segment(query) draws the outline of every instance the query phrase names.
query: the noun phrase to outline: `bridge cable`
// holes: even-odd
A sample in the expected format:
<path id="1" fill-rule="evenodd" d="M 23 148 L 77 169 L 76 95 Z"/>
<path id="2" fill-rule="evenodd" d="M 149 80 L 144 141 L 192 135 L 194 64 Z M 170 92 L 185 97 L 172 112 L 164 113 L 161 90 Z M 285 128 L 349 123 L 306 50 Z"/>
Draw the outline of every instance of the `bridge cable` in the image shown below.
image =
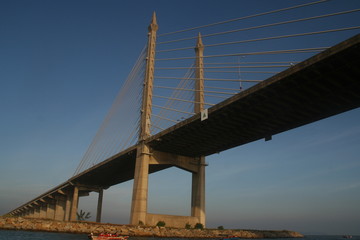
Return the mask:
<path id="1" fill-rule="evenodd" d="M 214 55 L 206 55 L 202 57 L 204 58 L 211 58 L 220 57 L 239 56 L 243 56 L 262 55 L 273 54 L 292 53 L 298 53 L 315 52 L 319 52 L 329 48 L 330 47 L 318 47 L 314 48 L 294 49 L 285 50 L 265 51 L 261 52 L 257 52 L 237 53 L 228 54 Z M 164 58 L 156 59 L 156 61 L 166 61 L 179 60 L 194 59 L 197 57 L 181 57 L 177 58 Z"/>
<path id="2" fill-rule="evenodd" d="M 239 41 L 228 42 L 205 45 L 203 46 L 206 47 L 214 47 L 228 45 L 246 43 L 248 43 L 260 41 L 264 41 L 278 39 L 296 37 L 306 36 L 310 35 L 323 34 L 337 32 L 342 31 L 346 31 L 358 29 L 360 28 L 360 26 L 352 26 L 354 27 L 341 28 L 337 29 L 333 29 L 320 31 L 303 33 L 275 36 L 262 38 L 252 39 L 243 40 Z M 193 47 L 183 47 L 185 48 L 181 48 L 162 50 L 158 51 L 159 53 L 162 52 L 180 51 L 183 50 L 193 49 Z"/>
<path id="3" fill-rule="evenodd" d="M 274 13 L 290 10 L 294 9 L 308 6 L 326 2 L 330 0 L 319 0 L 321 1 L 312 2 L 304 4 L 297 5 L 280 9 L 270 11 L 262 13 L 246 16 L 228 20 L 214 23 L 209 24 L 195 27 L 185 29 L 167 33 L 159 34 L 158 37 L 175 34 L 183 32 L 190 31 L 202 28 L 224 24 L 231 22 L 238 21 L 242 20 L 256 17 Z"/>

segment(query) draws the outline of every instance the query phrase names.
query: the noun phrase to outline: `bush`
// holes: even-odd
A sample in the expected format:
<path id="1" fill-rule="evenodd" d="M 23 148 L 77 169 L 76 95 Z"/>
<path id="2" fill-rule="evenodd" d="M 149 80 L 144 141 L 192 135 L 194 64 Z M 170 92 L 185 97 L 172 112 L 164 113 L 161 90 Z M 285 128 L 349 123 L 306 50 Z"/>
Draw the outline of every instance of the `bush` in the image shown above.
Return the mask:
<path id="1" fill-rule="evenodd" d="M 140 220 L 138 224 L 138 225 L 143 226 L 145 224 Z"/>
<path id="2" fill-rule="evenodd" d="M 192 226 L 188 223 L 185 225 L 185 229 L 190 229 L 191 227 Z"/>
<path id="3" fill-rule="evenodd" d="M 166 223 L 163 221 L 159 221 L 156 225 L 156 226 L 161 227 L 165 227 Z"/>
<path id="4" fill-rule="evenodd" d="M 77 220 L 80 221 L 84 221 L 90 218 L 91 218 L 90 212 L 86 212 L 82 210 L 79 211 L 81 212 L 77 212 Z"/>
<path id="5" fill-rule="evenodd" d="M 224 227 L 222 226 L 218 226 L 217 229 L 220 230 L 224 230 Z"/>
<path id="6" fill-rule="evenodd" d="M 204 228 L 203 224 L 199 223 L 196 223 L 194 227 L 196 229 L 203 229 Z"/>

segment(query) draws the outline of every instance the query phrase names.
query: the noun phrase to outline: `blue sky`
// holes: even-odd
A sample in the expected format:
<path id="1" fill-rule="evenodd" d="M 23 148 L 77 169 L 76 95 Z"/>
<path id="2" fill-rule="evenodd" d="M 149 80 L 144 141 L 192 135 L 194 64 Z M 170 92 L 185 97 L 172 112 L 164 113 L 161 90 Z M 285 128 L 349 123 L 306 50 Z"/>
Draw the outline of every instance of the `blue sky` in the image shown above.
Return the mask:
<path id="1" fill-rule="evenodd" d="M 1 0 L 0 5 L 0 165 L 0 214 L 4 214 L 20 205 L 70 178 L 74 172 L 128 74 L 146 42 L 147 29 L 153 10 L 157 13 L 160 33 L 206 24 L 272 10 L 302 3 L 307 1 L 230 1 L 111 1 L 77 0 L 73 1 L 17 0 Z M 207 226 L 212 227 L 266 229 L 289 229 L 307 233 L 348 234 L 360 234 L 360 137 L 360 109 L 355 110 L 273 136 L 272 142 L 258 141 L 207 157 L 206 190 Z M 149 212 L 187 215 L 190 211 L 191 174 L 173 168 L 150 176 L 149 197 Z M 128 223 L 132 190 L 132 181 L 105 190 L 103 222 Z M 359 8 L 360 2 L 355 0 L 333 0 L 326 4 L 293 14 L 299 16 Z M 90 197 L 80 199 L 80 208 L 95 214 L 97 196 L 93 193 Z M 316 38 L 320 43 L 334 44 L 356 33 L 355 31 L 326 38 Z M 359 22 L 359 13 L 341 21 L 352 26 Z M 318 24 L 337 25 L 341 20 Z M 180 183 L 174 188 L 173 182 Z"/>

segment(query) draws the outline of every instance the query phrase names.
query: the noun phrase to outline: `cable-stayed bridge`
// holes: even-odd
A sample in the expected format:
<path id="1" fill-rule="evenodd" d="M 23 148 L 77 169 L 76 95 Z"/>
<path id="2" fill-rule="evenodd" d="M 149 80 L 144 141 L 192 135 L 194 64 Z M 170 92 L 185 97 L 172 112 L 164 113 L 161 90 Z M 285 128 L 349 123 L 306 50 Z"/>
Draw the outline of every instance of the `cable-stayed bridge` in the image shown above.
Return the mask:
<path id="1" fill-rule="evenodd" d="M 352 21 L 338 21 L 340 19 L 358 14 L 359 8 L 301 18 L 293 18 L 290 12 L 310 8 L 315 4 L 324 4 L 325 0 L 300 5 L 163 34 L 157 34 L 158 27 L 155 14 L 149 27 L 148 44 L 141 53 L 108 114 L 72 177 L 67 181 L 10 212 L 12 215 L 75 221 L 79 197 L 94 191 L 99 193 L 97 220 L 100 221 L 103 190 L 120 183 L 134 179 L 133 197 L 130 223 L 154 225 L 161 220 L 170 225 L 182 227 L 186 224 L 205 223 L 205 156 L 261 139 L 269 140 L 274 135 L 360 106 L 359 40 L 358 27 Z M 173 216 L 150 214 L 147 210 L 148 174 L 174 166 L 192 172 L 192 187 L 191 216 Z M 243 22 L 269 15 L 275 15 L 289 13 L 285 19 L 254 26 L 242 26 Z M 332 28 L 325 28 L 317 21 L 337 21 Z M 329 40 L 341 34 L 343 40 L 335 43 Z M 290 32 L 282 31 L 284 26 L 292 25 Z"/>

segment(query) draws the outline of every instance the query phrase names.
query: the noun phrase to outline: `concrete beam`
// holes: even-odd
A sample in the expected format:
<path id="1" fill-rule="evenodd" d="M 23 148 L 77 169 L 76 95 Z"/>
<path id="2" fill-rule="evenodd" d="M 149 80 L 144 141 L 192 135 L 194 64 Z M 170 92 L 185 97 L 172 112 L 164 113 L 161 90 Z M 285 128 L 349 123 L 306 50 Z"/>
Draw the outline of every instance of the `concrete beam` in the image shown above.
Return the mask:
<path id="1" fill-rule="evenodd" d="M 186 171 L 193 172 L 191 173 L 196 173 L 198 170 L 198 165 L 197 167 L 198 162 L 196 158 L 178 155 L 176 154 L 166 153 L 168 152 L 153 151 L 150 156 L 150 160 L 149 163 L 152 164 L 164 164 L 173 165 Z"/>
<path id="2" fill-rule="evenodd" d="M 58 189 L 60 190 L 57 190 L 57 194 L 58 193 L 62 195 L 66 195 L 66 194 L 62 189 Z"/>

